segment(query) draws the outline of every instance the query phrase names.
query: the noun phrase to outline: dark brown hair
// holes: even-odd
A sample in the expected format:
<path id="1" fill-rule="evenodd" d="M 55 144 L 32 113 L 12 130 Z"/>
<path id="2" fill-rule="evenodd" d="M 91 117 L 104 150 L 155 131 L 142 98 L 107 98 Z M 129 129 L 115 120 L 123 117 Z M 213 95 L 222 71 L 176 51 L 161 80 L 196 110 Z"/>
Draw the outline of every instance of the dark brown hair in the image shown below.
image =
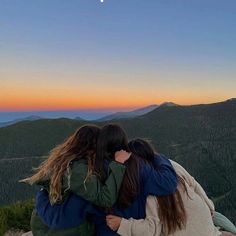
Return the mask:
<path id="1" fill-rule="evenodd" d="M 173 233 L 177 230 L 183 229 L 186 225 L 187 217 L 182 198 L 180 192 L 177 187 L 176 192 L 170 195 L 166 196 L 157 196 L 158 206 L 158 214 L 161 222 L 163 226 L 163 230 L 166 236 Z M 155 154 L 154 150 L 150 144 L 150 143 L 142 139 L 136 139 L 129 142 L 129 150 L 137 156 L 140 157 L 152 165 L 153 167 L 159 169 L 154 164 L 154 160 Z M 187 193 L 187 189 L 184 181 L 181 177 L 177 175 L 178 183 L 178 187 L 182 187 Z"/>
<path id="2" fill-rule="evenodd" d="M 97 154 L 95 162 L 95 168 L 98 173 L 104 172 L 103 161 L 108 160 L 114 160 L 116 151 L 124 150 L 129 152 L 128 141 L 127 135 L 123 129 L 119 125 L 115 124 L 108 124 L 103 126 L 100 132 L 97 144 Z M 139 192 L 139 171 L 138 160 L 139 160 L 136 156 L 132 154 L 130 158 L 126 161 L 125 166 L 126 164 L 126 170 L 120 190 L 121 194 L 119 194 L 118 201 L 119 206 L 125 208 L 129 206 L 133 201 Z"/>

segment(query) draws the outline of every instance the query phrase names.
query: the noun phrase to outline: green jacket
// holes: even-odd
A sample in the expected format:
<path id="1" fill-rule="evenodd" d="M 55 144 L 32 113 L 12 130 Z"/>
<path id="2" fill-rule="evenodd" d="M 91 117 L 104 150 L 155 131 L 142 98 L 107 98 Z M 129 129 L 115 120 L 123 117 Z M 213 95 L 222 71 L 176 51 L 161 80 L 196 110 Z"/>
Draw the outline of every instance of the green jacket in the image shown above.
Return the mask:
<path id="1" fill-rule="evenodd" d="M 112 207 L 116 201 L 118 197 L 119 191 L 123 178 L 125 171 L 125 166 L 117 162 L 113 161 L 109 164 L 109 169 L 108 167 L 109 174 L 107 178 L 103 184 L 97 175 L 93 174 L 87 177 L 88 167 L 84 160 L 80 160 L 78 161 L 73 161 L 70 165 L 63 179 L 63 197 L 64 199 L 69 191 L 74 193 L 88 201 L 98 206 L 108 208 Z M 81 224 L 73 228 L 62 230 L 53 230 L 48 228 L 41 220 L 35 211 L 33 211 L 31 219 L 31 225 L 32 231 L 34 236 L 61 236 L 59 235 L 68 236 L 81 236 L 85 235 L 87 236 L 94 235 L 94 228 L 93 223 L 86 220 Z M 48 181 L 47 180 L 37 183 L 47 189 L 48 187 Z"/>

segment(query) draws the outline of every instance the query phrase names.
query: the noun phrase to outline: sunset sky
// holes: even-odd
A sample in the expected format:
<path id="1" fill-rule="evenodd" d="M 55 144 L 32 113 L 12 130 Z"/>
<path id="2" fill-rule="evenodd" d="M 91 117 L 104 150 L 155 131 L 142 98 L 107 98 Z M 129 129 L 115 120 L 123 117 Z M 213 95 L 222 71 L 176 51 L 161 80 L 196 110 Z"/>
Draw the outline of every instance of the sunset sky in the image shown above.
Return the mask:
<path id="1" fill-rule="evenodd" d="M 187 104 L 208 103 L 220 101 L 236 96 L 236 0 L 106 0 L 102 3 L 98 0 L 0 0 L 0 111 L 56 110 L 75 109 L 88 109 L 125 110 L 170 101 L 180 104 Z"/>

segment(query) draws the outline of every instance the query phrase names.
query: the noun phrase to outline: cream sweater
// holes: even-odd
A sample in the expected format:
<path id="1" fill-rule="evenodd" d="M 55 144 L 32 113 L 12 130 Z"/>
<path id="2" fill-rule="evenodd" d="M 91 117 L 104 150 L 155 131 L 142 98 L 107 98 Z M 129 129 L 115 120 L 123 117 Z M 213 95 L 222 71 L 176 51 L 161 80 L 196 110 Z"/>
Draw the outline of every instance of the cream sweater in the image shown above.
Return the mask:
<path id="1" fill-rule="evenodd" d="M 198 182 L 180 165 L 172 160 L 171 162 L 177 174 L 181 176 L 185 181 L 190 199 L 182 187 L 178 186 L 178 188 L 182 197 L 184 205 L 187 215 L 187 223 L 185 229 L 176 231 L 172 236 L 218 236 L 222 234 L 214 225 L 212 219 L 211 214 L 214 210 L 214 206 L 211 200 L 207 196 L 205 192 Z M 164 236 L 162 229 L 162 225 L 158 216 L 158 203 L 156 197 L 152 196 L 147 197 L 146 210 L 146 218 L 144 219 L 136 220 L 132 218 L 128 219 L 129 220 L 123 218 L 120 226 L 117 233 L 123 236 Z"/>

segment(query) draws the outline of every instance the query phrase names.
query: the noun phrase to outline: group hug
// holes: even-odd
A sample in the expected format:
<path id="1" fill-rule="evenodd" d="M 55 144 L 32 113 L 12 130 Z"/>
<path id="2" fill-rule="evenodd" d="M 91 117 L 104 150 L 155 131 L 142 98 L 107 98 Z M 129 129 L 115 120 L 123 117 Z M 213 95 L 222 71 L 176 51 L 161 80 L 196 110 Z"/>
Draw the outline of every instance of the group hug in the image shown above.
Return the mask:
<path id="1" fill-rule="evenodd" d="M 36 195 L 35 206 L 31 219 L 31 228 L 33 236 L 111 236 L 115 235 L 132 236 L 165 236 L 169 235 L 182 236 L 228 236 L 236 234 L 236 227 L 225 216 L 215 211 L 214 205 L 198 182 L 179 164 L 156 152 L 149 141 L 140 138 L 129 140 L 125 131 L 118 124 L 106 124 L 101 128 L 94 125 L 86 125 L 80 128 L 63 143 L 55 147 L 50 153 L 48 157 L 36 170 L 33 176 L 22 180 L 23 182 L 40 187 Z"/>

